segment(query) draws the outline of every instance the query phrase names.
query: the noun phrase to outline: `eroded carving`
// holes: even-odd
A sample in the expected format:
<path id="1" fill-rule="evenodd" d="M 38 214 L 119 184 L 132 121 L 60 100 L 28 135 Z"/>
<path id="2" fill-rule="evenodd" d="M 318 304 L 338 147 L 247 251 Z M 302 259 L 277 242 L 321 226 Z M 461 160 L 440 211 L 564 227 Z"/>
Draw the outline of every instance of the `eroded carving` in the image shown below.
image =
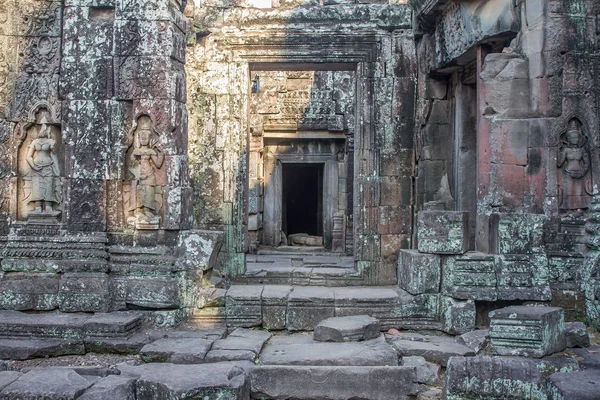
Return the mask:
<path id="1" fill-rule="evenodd" d="M 590 178 L 590 156 L 586 146 L 587 142 L 587 138 L 582 131 L 581 123 L 578 119 L 574 118 L 569 121 L 567 131 L 561 136 L 561 145 L 558 151 L 557 164 L 561 171 L 558 177 L 560 200 L 559 206 L 561 210 L 579 210 L 588 208 L 591 199 Z"/>
<path id="2" fill-rule="evenodd" d="M 160 221 L 160 211 L 162 207 L 164 179 L 162 168 L 164 163 L 165 157 L 158 143 L 158 133 L 150 116 L 143 114 L 136 119 L 131 134 L 133 142 L 128 151 L 127 162 L 127 170 L 129 174 L 129 185 L 124 185 L 125 191 L 125 199 L 128 221 L 135 224 L 137 229 L 157 229 Z"/>
<path id="3" fill-rule="evenodd" d="M 41 108 L 36 115 L 36 122 L 25 127 L 26 133 L 20 152 L 19 169 L 22 186 L 20 206 L 20 216 L 28 220 L 55 222 L 61 213 L 60 208 L 62 200 L 61 167 L 58 156 L 61 148 L 60 139 L 60 130 L 55 126 L 51 125 L 51 115 L 47 109 Z"/>

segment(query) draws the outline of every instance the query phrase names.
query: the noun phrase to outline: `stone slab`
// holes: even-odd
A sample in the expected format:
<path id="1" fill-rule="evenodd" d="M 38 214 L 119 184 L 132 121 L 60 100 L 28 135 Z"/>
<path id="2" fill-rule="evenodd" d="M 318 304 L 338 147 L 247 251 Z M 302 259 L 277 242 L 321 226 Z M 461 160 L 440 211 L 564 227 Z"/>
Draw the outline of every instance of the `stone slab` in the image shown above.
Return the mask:
<path id="1" fill-rule="evenodd" d="M 0 359 L 23 360 L 46 357 L 55 357 L 67 355 L 78 355 L 85 354 L 85 348 L 84 344 L 81 340 L 73 339 L 6 339 L 0 338 Z"/>
<path id="2" fill-rule="evenodd" d="M 470 347 L 459 344 L 452 338 L 431 336 L 428 341 L 403 340 L 393 335 L 385 335 L 391 342 L 394 348 L 399 355 L 403 357 L 414 356 L 420 356 L 431 362 L 446 366 L 449 358 L 455 356 L 471 356 L 476 354 Z"/>
<path id="3" fill-rule="evenodd" d="M 204 361 L 207 363 L 212 363 L 232 361 L 249 361 L 253 362 L 257 359 L 257 355 L 255 352 L 248 350 L 210 350 L 206 355 Z"/>
<path id="4" fill-rule="evenodd" d="M 551 307 L 521 306 L 512 306 L 490 312 L 490 338 L 492 349 L 496 354 L 510 356 L 543 357 L 565 349 L 566 345 L 564 315 L 562 308 Z"/>
<path id="5" fill-rule="evenodd" d="M 9 385 L 15 381 L 24 374 L 20 373 L 22 372 L 12 371 L 4 371 L 0 372 L 0 391 L 4 388 Z"/>
<path id="6" fill-rule="evenodd" d="M 479 357 L 451 357 L 448 362 L 445 381 L 446 397 L 449 400 L 477 399 L 496 400 L 546 400 L 544 381 L 534 360 L 519 358 L 493 357 Z"/>
<path id="7" fill-rule="evenodd" d="M 328 400 L 360 399 L 369 400 L 410 399 L 419 390 L 414 381 L 414 368 L 393 366 L 383 367 L 324 366 L 268 366 L 254 368 L 250 373 L 252 384 L 252 394 L 253 398 L 311 400 L 315 399 Z"/>
<path id="8" fill-rule="evenodd" d="M 230 363 L 190 365 L 180 365 L 169 363 L 152 363 L 128 368 L 124 374 L 138 378 L 136 385 L 136 400 L 160 400 L 168 398 L 177 399 L 197 398 L 202 399 L 207 398 L 238 399 L 242 400 L 249 399 L 250 383 L 245 373 L 241 368 Z"/>
<path id="9" fill-rule="evenodd" d="M 579 371 L 563 373 L 557 373 L 548 377 L 547 386 L 550 399 L 555 400 L 597 400 L 600 396 L 599 388 L 600 384 L 600 370 L 588 370 L 586 371 Z"/>
<path id="10" fill-rule="evenodd" d="M 269 332 L 258 330 L 252 330 L 241 328 L 239 328 L 234 331 L 226 338 L 215 341 L 211 349 L 212 350 L 241 350 L 250 351 L 257 355 L 259 354 L 264 344 L 272 336 Z"/>
<path id="11" fill-rule="evenodd" d="M 0 311 L 0 336 L 9 337 L 47 337 L 78 338 L 83 336 L 82 326 L 90 317 L 90 315 L 84 314 L 49 313 L 45 314 L 29 314 L 13 311 Z"/>
<path id="12" fill-rule="evenodd" d="M 30 371 L 0 391 L 0 397 L 4 399 L 37 399 L 41 398 L 49 400 L 68 400 L 75 399 L 82 395 L 93 383 L 89 381 L 71 369 L 57 368 L 45 368 Z"/>
<path id="13" fill-rule="evenodd" d="M 382 339 L 378 339 L 361 342 L 327 343 L 316 342 L 309 338 L 300 336 L 295 338 L 285 338 L 273 337 L 269 343 L 260 354 L 260 359 L 264 365 L 297 365 L 320 366 L 398 366 L 398 357 L 391 347 Z"/>
<path id="14" fill-rule="evenodd" d="M 81 396 L 78 400 L 104 400 L 108 399 L 119 400 L 135 400 L 135 385 L 136 379 L 134 378 L 115 375 L 110 375 L 98 381 Z"/>
<path id="15" fill-rule="evenodd" d="M 148 363 L 163 362 L 168 362 L 178 364 L 187 364 L 202 363 L 207 353 L 211 348 L 213 341 L 200 338 L 187 338 L 175 339 L 167 338 L 161 339 L 146 345 L 141 349 L 140 354 L 143 360 Z"/>
<path id="16" fill-rule="evenodd" d="M 93 337 L 125 337 L 130 335 L 140 328 L 142 321 L 142 315 L 134 312 L 114 312 L 112 313 L 97 313 L 87 320 L 83 327 L 85 335 L 86 334 Z"/>
<path id="17" fill-rule="evenodd" d="M 378 319 L 365 315 L 359 315 L 357 316 L 337 317 L 329 318 L 321 322 L 315 327 L 314 334 L 314 340 L 322 342 L 348 342 L 368 340 L 374 339 L 380 336 L 381 327 Z"/>

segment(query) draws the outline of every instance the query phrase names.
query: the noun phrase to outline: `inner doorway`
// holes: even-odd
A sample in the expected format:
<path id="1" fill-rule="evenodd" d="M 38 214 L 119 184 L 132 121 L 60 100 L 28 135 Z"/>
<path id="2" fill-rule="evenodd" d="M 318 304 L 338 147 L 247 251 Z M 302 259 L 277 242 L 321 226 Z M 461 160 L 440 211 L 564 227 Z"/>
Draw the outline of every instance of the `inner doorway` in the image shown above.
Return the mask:
<path id="1" fill-rule="evenodd" d="M 282 230 L 286 235 L 304 233 L 313 236 L 323 236 L 323 164 L 283 164 L 282 185 Z"/>

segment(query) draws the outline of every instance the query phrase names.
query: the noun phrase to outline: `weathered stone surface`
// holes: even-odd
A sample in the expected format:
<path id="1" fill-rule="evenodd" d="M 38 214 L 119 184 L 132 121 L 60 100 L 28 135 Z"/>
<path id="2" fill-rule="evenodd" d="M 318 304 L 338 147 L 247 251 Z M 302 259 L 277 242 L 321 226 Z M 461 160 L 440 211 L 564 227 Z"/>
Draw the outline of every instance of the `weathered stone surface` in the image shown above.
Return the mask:
<path id="1" fill-rule="evenodd" d="M 239 328 L 234 331 L 226 338 L 215 341 L 210 350 L 234 350 L 238 351 L 241 350 L 250 351 L 256 355 L 258 355 L 266 342 L 271 338 L 271 334 L 265 331 L 245 329 L 243 328 Z"/>
<path id="2" fill-rule="evenodd" d="M 33 370 L 22 376 L 14 382 L 4 388 L 0 394 L 4 398 L 8 399 L 17 398 L 43 398 L 51 400 L 68 399 L 68 400 L 75 399 L 82 395 L 93 383 L 83 377 L 72 370 L 68 369 L 63 369 L 43 368 L 45 369 Z"/>
<path id="3" fill-rule="evenodd" d="M 21 372 L 13 371 L 4 371 L 0 372 L 0 391 L 4 388 L 9 385 L 23 375 Z"/>
<path id="4" fill-rule="evenodd" d="M 126 338 L 103 338 L 95 337 L 82 339 L 87 353 L 101 353 L 124 354 L 138 354 L 145 345 L 151 342 L 151 338 L 147 334 L 142 332 L 143 333 L 138 333 Z"/>
<path id="5" fill-rule="evenodd" d="M 449 296 L 460 299 L 485 300 L 492 301 L 497 299 L 497 292 L 496 261 L 493 255 L 475 252 L 470 252 L 462 256 L 446 258 L 443 266 L 442 293 Z"/>
<path id="6" fill-rule="evenodd" d="M 268 365 L 253 369 L 250 373 L 252 385 L 252 396 L 258 398 L 278 399 L 283 398 L 337 400 L 356 398 L 373 400 L 396 399 L 408 399 L 418 391 L 414 381 L 415 372 L 413 367 L 377 367 L 329 366 L 274 366 Z"/>
<path id="7" fill-rule="evenodd" d="M 288 330 L 312 330 L 321 321 L 327 318 L 334 317 L 334 294 L 330 289 L 317 287 L 295 287 L 288 297 L 287 326 Z"/>
<path id="8" fill-rule="evenodd" d="M 464 345 L 472 349 L 476 354 L 487 347 L 490 343 L 489 330 L 485 329 L 481 329 L 465 333 L 461 335 L 456 337 L 457 343 Z"/>
<path id="9" fill-rule="evenodd" d="M 462 301 L 443 296 L 440 303 L 442 309 L 443 327 L 444 331 L 450 334 L 459 335 L 471 331 L 475 329 L 476 310 L 474 301 L 470 300 Z"/>
<path id="10" fill-rule="evenodd" d="M 126 369 L 126 375 L 137 377 L 136 388 L 136 400 L 158 400 L 166 398 L 174 398 L 178 399 L 189 398 L 201 398 L 248 399 L 250 391 L 250 382 L 242 369 L 234 365 L 228 364 L 179 365 L 167 363 L 153 363 Z"/>
<path id="11" fill-rule="evenodd" d="M 547 399 L 544 381 L 538 369 L 534 360 L 519 358 L 493 357 L 481 357 L 453 357 L 449 359 L 446 371 L 445 388 L 447 400 L 455 400 L 469 398 L 482 398 L 498 400 L 513 399 L 529 399 L 542 400 Z"/>
<path id="12" fill-rule="evenodd" d="M 292 290 L 292 286 L 282 285 L 266 285 L 262 293 L 262 315 L 263 325 L 271 329 L 276 330 L 285 329 L 286 323 L 287 303 L 287 299 Z"/>
<path id="13" fill-rule="evenodd" d="M 352 343 L 348 342 L 342 343 L 327 343 L 315 342 L 308 336 L 299 336 L 293 335 L 289 337 L 273 337 L 268 345 L 263 350 L 260 355 L 261 361 L 266 365 L 294 365 L 327 366 L 394 366 L 398 365 L 397 355 L 387 343 L 381 339 Z"/>
<path id="14" fill-rule="evenodd" d="M 343 342 L 369 340 L 379 337 L 381 333 L 380 322 L 375 318 L 365 315 L 358 316 L 338 317 L 329 318 L 319 323 L 314 330 L 314 340 L 322 342 Z"/>
<path id="15" fill-rule="evenodd" d="M 421 253 L 415 250 L 401 250 L 398 262 L 398 283 L 401 288 L 412 294 L 439 293 L 441 281 L 441 259 L 439 255 Z"/>
<path id="16" fill-rule="evenodd" d="M 109 281 L 108 274 L 100 273 L 65 273 L 61 277 L 58 295 L 58 301 L 61 312 L 104 312 L 108 311 L 110 304 Z"/>
<path id="17" fill-rule="evenodd" d="M 135 378 L 127 377 L 123 377 L 116 375 L 110 375 L 98 381 L 82 395 L 79 399 L 86 400 L 99 400 L 112 399 L 135 400 Z"/>
<path id="18" fill-rule="evenodd" d="M 513 306 L 490 312 L 490 339 L 493 351 L 500 355 L 517 355 L 531 357 L 542 357 L 562 350 L 566 347 L 564 317 L 562 309 L 551 307 L 519 306 Z"/>
<path id="19" fill-rule="evenodd" d="M 206 355 L 204 359 L 206 363 L 213 363 L 231 361 L 249 361 L 253 362 L 257 359 L 257 355 L 255 352 L 248 350 L 210 350 Z"/>
<path id="20" fill-rule="evenodd" d="M 210 349 L 213 341 L 200 338 L 188 338 L 174 339 L 168 338 L 166 339 L 160 339 L 152 343 L 146 345 L 141 349 L 140 354 L 143 360 L 148 363 L 159 362 L 168 362 L 178 364 L 193 364 L 202 363 L 207 353 Z"/>
<path id="21" fill-rule="evenodd" d="M 590 347 L 590 338 L 585 324 L 580 322 L 565 322 L 565 329 L 566 345 L 568 348 L 579 347 Z"/>
<path id="22" fill-rule="evenodd" d="M 419 252 L 425 253 L 442 254 L 462 254 L 466 252 L 468 248 L 468 213 L 447 211 L 421 211 L 418 215 L 418 246 Z"/>
<path id="23" fill-rule="evenodd" d="M 85 354 L 85 346 L 81 340 L 65 339 L 0 339 L 0 359 L 25 360 L 35 358 Z"/>
<path id="24" fill-rule="evenodd" d="M 402 366 L 415 367 L 416 374 L 415 377 L 415 382 L 427 384 L 431 385 L 435 384 L 439 381 L 440 377 L 440 372 L 441 368 L 438 364 L 427 362 L 424 357 L 418 356 L 407 356 L 402 358 Z"/>
<path id="25" fill-rule="evenodd" d="M 431 336 L 425 341 L 404 340 L 400 337 L 392 335 L 386 335 L 387 339 L 390 340 L 395 350 L 401 357 L 420 356 L 431 362 L 446 366 L 449 358 L 455 356 L 471 356 L 476 354 L 470 347 L 459 344 L 452 338 Z"/>
<path id="26" fill-rule="evenodd" d="M 587 371 L 580 371 L 565 373 L 558 373 L 551 375 L 548 379 L 547 387 L 549 398 L 553 400 L 590 400 L 598 398 L 598 382 L 600 382 L 600 371 L 596 370 L 589 370 Z"/>
<path id="27" fill-rule="evenodd" d="M 226 305 L 227 327 L 245 327 L 260 326 L 262 323 L 262 317 L 261 296 L 263 289 L 263 285 L 249 285 L 245 286 L 234 286 L 229 289 L 226 295 Z"/>
<path id="28" fill-rule="evenodd" d="M 111 313 L 99 313 L 95 314 L 84 323 L 83 328 L 84 333 L 92 337 L 127 337 L 139 329 L 142 322 L 142 315 L 135 312 L 115 312 Z"/>
<path id="29" fill-rule="evenodd" d="M 600 346 L 590 346 L 590 348 L 573 348 L 572 351 L 578 356 L 579 360 L 579 364 L 582 369 L 600 369 Z"/>

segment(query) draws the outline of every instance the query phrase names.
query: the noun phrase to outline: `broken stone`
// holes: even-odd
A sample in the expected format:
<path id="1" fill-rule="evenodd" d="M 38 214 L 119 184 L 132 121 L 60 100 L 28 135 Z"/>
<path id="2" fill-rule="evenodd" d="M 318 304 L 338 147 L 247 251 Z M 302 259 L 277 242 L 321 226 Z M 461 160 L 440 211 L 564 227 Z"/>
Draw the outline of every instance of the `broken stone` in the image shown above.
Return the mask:
<path id="1" fill-rule="evenodd" d="M 28 398 L 42 398 L 50 400 L 71 400 L 80 397 L 93 383 L 89 381 L 71 369 L 59 368 L 44 368 L 30 371 L 15 381 L 4 388 L 1 393 L 2 397 L 7 399 Z"/>
<path id="2" fill-rule="evenodd" d="M 369 400 L 410 399 L 417 392 L 418 388 L 414 382 L 415 373 L 413 367 L 370 367 L 338 366 L 274 366 L 270 365 L 256 368 L 250 372 L 252 387 L 252 397 L 257 398 L 286 399 L 320 399 L 343 400 L 352 398 Z"/>
<path id="3" fill-rule="evenodd" d="M 547 386 L 548 390 L 548 394 L 552 400 L 593 400 L 598 399 L 599 395 L 600 377 L 600 371 L 596 370 L 587 370 L 585 371 L 580 371 L 564 373 L 555 373 L 549 377 Z"/>
<path id="4" fill-rule="evenodd" d="M 78 355 L 85 354 L 85 347 L 82 341 L 78 340 L 44 339 L 0 339 L 0 358 L 4 359 L 19 360 L 25 360 L 33 358 L 48 357 L 54 357 L 68 355 Z"/>
<path id="5" fill-rule="evenodd" d="M 409 356 L 405 357 L 402 357 L 402 366 L 415 367 L 416 373 L 415 381 L 419 383 L 427 384 L 432 385 L 438 382 L 440 375 L 440 365 L 434 363 L 428 362 L 423 357 L 419 356 Z"/>
<path id="6" fill-rule="evenodd" d="M 472 349 L 477 354 L 482 350 L 488 345 L 490 341 L 489 336 L 489 330 L 485 329 L 486 330 L 477 330 L 465 333 L 457 337 L 456 338 L 457 343 L 464 345 Z"/>
<path id="7" fill-rule="evenodd" d="M 110 399 L 135 400 L 135 383 L 136 379 L 129 377 L 124 377 L 116 375 L 110 375 L 98 381 L 81 396 L 78 400 L 101 400 Z"/>
<path id="8" fill-rule="evenodd" d="M 455 356 L 469 356 L 476 354 L 471 348 L 457 343 L 453 338 L 439 337 L 430 337 L 429 341 L 423 341 L 403 340 L 393 336 L 387 336 L 395 350 L 401 357 L 418 356 L 423 356 L 425 360 L 446 366 L 449 358 Z"/>
<path id="9" fill-rule="evenodd" d="M 499 355 L 534 357 L 539 358 L 566 349 L 564 315 L 562 309 L 553 307 L 519 306 L 513 306 L 490 312 L 490 339 L 493 351 Z"/>
<path id="10" fill-rule="evenodd" d="M 329 343 L 315 342 L 309 338 L 295 337 L 281 338 L 277 336 L 272 338 L 268 346 L 264 348 L 259 357 L 264 365 L 297 365 L 320 366 L 394 366 L 398 365 L 397 355 L 387 343 L 381 339 L 359 342 Z"/>
<path id="11" fill-rule="evenodd" d="M 379 337 L 381 333 L 380 322 L 375 318 L 365 315 L 358 316 L 338 317 L 330 318 L 320 322 L 315 328 L 314 333 L 314 340 L 322 342 L 344 342 L 370 340 Z"/>
<path id="12" fill-rule="evenodd" d="M 127 375 L 139 377 L 136 383 L 136 400 L 161 400 L 167 398 L 181 399 L 188 398 L 199 398 L 248 399 L 250 392 L 250 382 L 242 369 L 229 363 L 215 364 L 185 365 L 179 365 L 167 363 L 154 363 L 128 368 Z"/>
<path id="13" fill-rule="evenodd" d="M 446 396 L 447 400 L 456 400 L 469 398 L 478 399 L 484 398 L 491 400 L 539 400 L 546 399 L 545 384 L 534 360 L 520 358 L 492 357 L 451 357 L 448 362 L 445 382 Z"/>
<path id="14" fill-rule="evenodd" d="M 212 341 L 200 338 L 193 338 L 169 339 L 160 339 L 152 343 L 146 345 L 141 349 L 140 354 L 143 360 L 148 363 L 157 362 L 169 362 L 177 364 L 188 364 L 201 363 L 212 346 Z"/>
<path id="15" fill-rule="evenodd" d="M 565 329 L 566 345 L 568 348 L 581 347 L 590 347 L 590 340 L 586 325 L 581 322 L 565 322 Z"/>

